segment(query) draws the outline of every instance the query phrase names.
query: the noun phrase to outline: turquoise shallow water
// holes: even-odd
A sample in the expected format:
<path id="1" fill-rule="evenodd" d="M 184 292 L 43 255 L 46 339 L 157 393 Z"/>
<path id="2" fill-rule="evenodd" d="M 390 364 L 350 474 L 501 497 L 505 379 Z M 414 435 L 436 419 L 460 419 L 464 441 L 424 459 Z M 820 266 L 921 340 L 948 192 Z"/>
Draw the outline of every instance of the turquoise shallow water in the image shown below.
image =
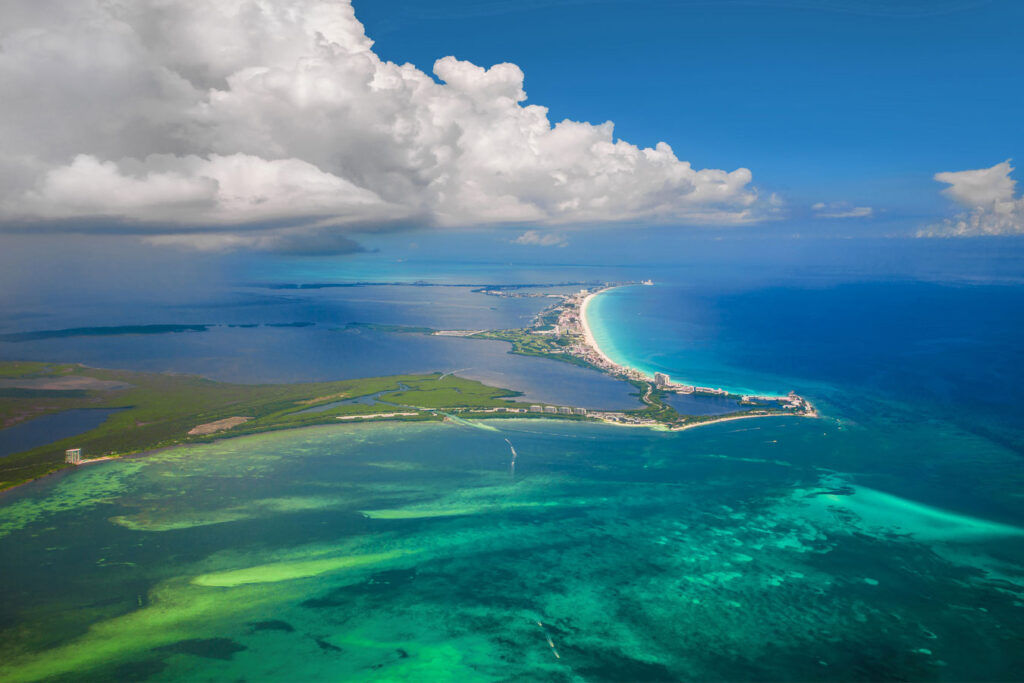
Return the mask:
<path id="1" fill-rule="evenodd" d="M 0 678 L 7 680 L 459 680 L 1014 680 L 1022 669 L 1024 529 L 1007 516 L 892 491 L 909 469 L 927 480 L 968 459 L 988 475 L 1015 462 L 1007 450 L 949 426 L 909 426 L 903 447 L 879 450 L 871 431 L 845 421 L 771 418 L 714 425 L 681 433 L 536 421 L 499 421 L 486 424 L 325 427 L 248 437 L 83 468 L 71 475 L 9 493 L 0 512 L 0 571 L 2 575 Z M 990 498 L 1014 483 L 988 477 L 977 483 Z M 518 453 L 514 476 L 507 437 Z"/>

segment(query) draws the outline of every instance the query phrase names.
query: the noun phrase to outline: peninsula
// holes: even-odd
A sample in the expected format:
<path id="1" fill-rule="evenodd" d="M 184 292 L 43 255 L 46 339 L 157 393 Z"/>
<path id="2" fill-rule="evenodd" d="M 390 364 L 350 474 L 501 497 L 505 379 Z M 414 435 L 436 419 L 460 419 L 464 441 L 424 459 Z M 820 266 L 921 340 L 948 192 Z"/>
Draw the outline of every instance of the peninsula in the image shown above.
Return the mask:
<path id="1" fill-rule="evenodd" d="M 645 405 L 642 409 L 617 413 L 590 413 L 591 417 L 609 422 L 650 426 L 661 425 L 670 429 L 685 429 L 702 424 L 751 417 L 779 415 L 793 415 L 816 417 L 817 413 L 809 401 L 793 392 L 783 396 L 749 395 L 733 394 L 726 389 L 672 382 L 669 376 L 661 373 L 650 376 L 639 370 L 617 363 L 601 349 L 587 320 L 587 310 L 596 296 L 615 287 L 653 284 L 648 280 L 642 282 L 608 283 L 592 290 L 582 289 L 576 293 L 558 297 L 558 302 L 541 312 L 529 327 L 517 330 L 465 331 L 435 331 L 434 334 L 459 335 L 480 339 L 502 340 L 512 344 L 512 353 L 545 357 L 594 369 L 630 382 L 637 388 L 641 400 Z M 681 415 L 666 402 L 664 398 L 673 393 L 736 399 L 739 410 L 724 415 L 708 416 Z"/>

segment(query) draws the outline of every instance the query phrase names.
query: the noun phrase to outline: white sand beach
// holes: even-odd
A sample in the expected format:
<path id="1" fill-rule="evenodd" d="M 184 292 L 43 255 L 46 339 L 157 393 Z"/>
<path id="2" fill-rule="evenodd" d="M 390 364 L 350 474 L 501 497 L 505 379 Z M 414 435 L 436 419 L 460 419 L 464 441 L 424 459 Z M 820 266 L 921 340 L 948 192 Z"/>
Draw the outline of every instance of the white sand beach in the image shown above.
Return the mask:
<path id="1" fill-rule="evenodd" d="M 645 374 L 636 369 L 623 366 L 613 360 L 601 349 L 594 336 L 588 320 L 588 308 L 595 297 L 600 294 L 608 291 L 615 287 L 608 287 L 590 294 L 585 297 L 580 308 L 580 312 L 579 316 L 584 338 L 586 345 L 604 361 L 609 366 L 611 371 L 621 373 L 636 373 L 646 376 Z"/>

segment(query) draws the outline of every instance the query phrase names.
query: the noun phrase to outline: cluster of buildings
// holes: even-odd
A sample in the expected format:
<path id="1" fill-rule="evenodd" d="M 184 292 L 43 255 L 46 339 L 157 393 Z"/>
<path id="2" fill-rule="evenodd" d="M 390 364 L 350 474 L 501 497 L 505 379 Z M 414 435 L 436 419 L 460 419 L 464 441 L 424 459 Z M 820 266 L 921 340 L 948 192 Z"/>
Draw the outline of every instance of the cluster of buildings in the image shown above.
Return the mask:
<path id="1" fill-rule="evenodd" d="M 534 413 L 559 414 L 566 415 L 578 415 L 585 416 L 589 413 L 586 408 L 578 407 L 556 406 L 535 404 L 530 406 L 529 412 Z"/>
<path id="2" fill-rule="evenodd" d="M 646 379 L 644 375 L 638 371 L 617 365 L 608 360 L 586 342 L 582 318 L 582 306 L 586 298 L 591 294 L 590 290 L 582 289 L 578 293 L 565 297 L 560 307 L 557 321 L 551 331 L 537 331 L 536 334 L 551 334 L 555 336 L 566 336 L 570 338 L 570 342 L 565 348 L 565 352 L 583 360 L 609 373 L 630 379 L 642 381 Z"/>
<path id="3" fill-rule="evenodd" d="M 720 389 L 673 383 L 668 374 L 657 372 L 654 375 L 655 388 L 686 394 L 727 395 L 727 391 Z"/>
<path id="4" fill-rule="evenodd" d="M 547 330 L 537 329 L 530 330 L 532 334 L 550 335 L 558 337 L 565 335 L 583 338 L 583 331 L 580 311 L 583 302 L 590 292 L 586 289 L 582 289 L 577 294 L 561 297 L 564 301 L 558 308 L 558 317 L 552 328 Z M 570 352 L 576 353 L 571 348 Z"/>
<path id="5" fill-rule="evenodd" d="M 474 291 L 486 295 L 510 298 L 549 298 L 556 295 L 552 295 L 545 292 L 529 291 L 525 291 L 518 289 L 513 290 L 509 289 L 503 289 L 486 288 Z"/>
<path id="6" fill-rule="evenodd" d="M 728 396 L 729 392 L 726 390 L 719 388 L 692 386 L 694 387 L 688 387 L 689 391 L 684 391 L 681 393 L 691 393 L 701 395 Z"/>
<path id="7" fill-rule="evenodd" d="M 587 416 L 588 412 L 586 408 L 579 407 L 557 406 L 535 404 L 528 408 L 510 407 L 477 408 L 469 407 L 460 407 L 448 409 L 452 413 L 470 412 L 475 413 L 536 413 L 570 415 Z"/>
<path id="8" fill-rule="evenodd" d="M 729 392 L 726 389 L 672 383 L 670 377 L 666 374 L 658 372 L 654 373 L 655 388 L 685 394 L 691 394 L 721 396 L 730 396 Z"/>
<path id="9" fill-rule="evenodd" d="M 785 410 L 792 410 L 800 412 L 810 412 L 812 409 L 809 403 L 802 397 L 792 391 L 785 397 L 749 395 L 743 395 L 741 398 L 741 404 L 747 405 L 768 404 L 773 404 Z"/>
<path id="10" fill-rule="evenodd" d="M 596 418 L 606 422 L 638 426 L 649 426 L 658 424 L 657 420 L 630 415 L 620 412 L 590 412 L 590 417 Z"/>
<path id="11" fill-rule="evenodd" d="M 498 407 L 486 409 L 462 408 L 450 409 L 454 413 L 466 412 L 479 413 L 528 413 L 549 415 L 582 416 L 619 424 L 642 426 L 659 424 L 656 420 L 648 418 L 638 417 L 622 412 L 588 411 L 588 409 L 581 407 L 560 406 L 541 404 L 531 404 L 529 408 L 505 407 Z"/>
<path id="12" fill-rule="evenodd" d="M 786 398 L 780 401 L 784 409 L 797 410 L 795 411 L 809 412 L 813 410 L 810 404 L 803 398 L 795 393 L 795 391 L 791 391 Z"/>

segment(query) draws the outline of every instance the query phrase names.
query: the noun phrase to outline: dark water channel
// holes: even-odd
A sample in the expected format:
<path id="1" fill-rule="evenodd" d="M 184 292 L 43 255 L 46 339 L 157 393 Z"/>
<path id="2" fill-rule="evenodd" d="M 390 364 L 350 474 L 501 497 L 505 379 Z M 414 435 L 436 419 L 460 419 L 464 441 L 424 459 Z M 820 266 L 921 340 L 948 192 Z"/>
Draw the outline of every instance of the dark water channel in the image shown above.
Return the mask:
<path id="1" fill-rule="evenodd" d="M 89 409 L 76 409 L 45 415 L 0 431 L 0 457 L 4 457 L 63 439 L 87 432 L 104 423 L 109 416 L 121 409 L 117 408 L 93 408 Z"/>
<path id="2" fill-rule="evenodd" d="M 379 403 L 388 403 L 385 401 L 379 401 L 379 397 L 384 394 L 394 392 L 393 388 L 372 394 L 345 399 L 311 407 L 297 412 L 294 414 L 313 413 L 324 412 L 340 406 L 356 404 L 367 405 L 373 405 Z M 406 391 L 412 388 L 401 382 L 398 385 L 398 390 Z"/>

